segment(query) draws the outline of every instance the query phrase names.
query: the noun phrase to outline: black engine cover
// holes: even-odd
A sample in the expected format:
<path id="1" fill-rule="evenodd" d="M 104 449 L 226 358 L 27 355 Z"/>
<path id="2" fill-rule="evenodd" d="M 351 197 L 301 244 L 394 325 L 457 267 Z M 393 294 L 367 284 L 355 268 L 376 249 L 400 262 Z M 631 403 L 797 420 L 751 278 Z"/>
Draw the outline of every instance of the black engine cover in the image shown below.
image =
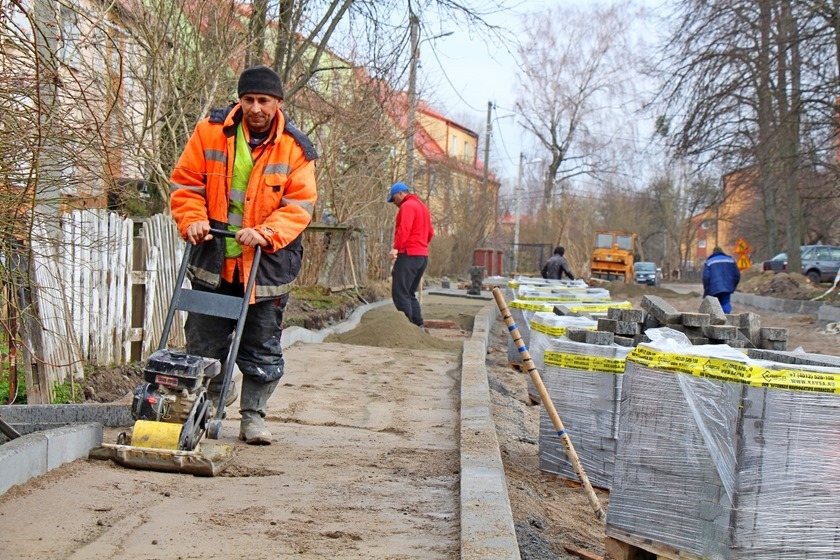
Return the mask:
<path id="1" fill-rule="evenodd" d="M 219 372 L 220 366 L 219 361 L 198 356 L 172 351 L 168 349 L 163 349 L 155 352 L 150 356 L 144 369 L 144 379 L 149 383 L 164 386 L 171 389 L 184 388 L 193 393 L 206 377 L 211 378 Z"/>

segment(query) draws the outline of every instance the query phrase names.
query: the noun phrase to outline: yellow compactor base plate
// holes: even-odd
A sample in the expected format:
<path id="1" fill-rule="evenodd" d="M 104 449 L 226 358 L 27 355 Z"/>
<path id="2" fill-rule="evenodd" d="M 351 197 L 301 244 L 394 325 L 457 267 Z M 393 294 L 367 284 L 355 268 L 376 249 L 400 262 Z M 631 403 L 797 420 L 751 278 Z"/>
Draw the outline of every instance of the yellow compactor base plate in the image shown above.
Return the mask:
<path id="1" fill-rule="evenodd" d="M 142 420 L 137 420 L 134 425 L 132 432 L 131 441 L 132 446 L 136 447 L 174 450 L 178 449 L 179 440 L 182 428 L 182 424 Z"/>
<path id="2" fill-rule="evenodd" d="M 131 445 L 111 444 L 104 444 L 90 451 L 89 457 L 95 459 L 112 460 L 118 464 L 134 469 L 191 474 L 199 476 L 215 476 L 227 467 L 233 460 L 233 448 L 229 445 L 218 443 L 203 439 L 194 451 L 177 450 L 182 424 L 137 420 L 132 431 Z"/>
<path id="3" fill-rule="evenodd" d="M 104 444 L 90 451 L 89 457 L 93 459 L 113 460 L 116 464 L 135 469 L 190 474 L 198 476 L 215 476 L 228 467 L 234 458 L 232 445 L 211 442 L 204 440 L 197 451 L 182 451 L 140 447 L 125 445 Z"/>

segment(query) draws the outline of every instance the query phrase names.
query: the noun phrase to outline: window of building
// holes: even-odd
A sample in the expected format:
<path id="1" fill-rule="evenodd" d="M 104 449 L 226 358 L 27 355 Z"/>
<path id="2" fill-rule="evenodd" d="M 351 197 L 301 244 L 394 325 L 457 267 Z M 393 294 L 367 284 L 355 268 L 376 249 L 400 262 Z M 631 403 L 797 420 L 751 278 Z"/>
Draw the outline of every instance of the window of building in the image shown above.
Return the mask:
<path id="1" fill-rule="evenodd" d="M 464 144 L 464 148 L 463 157 L 465 161 L 469 160 L 470 154 L 470 147 L 469 142 L 465 141 Z"/>
<path id="2" fill-rule="evenodd" d="M 457 139 L 457 135 L 453 135 L 452 137 L 451 148 L 451 154 L 453 157 L 457 157 L 457 145 L 458 147 Z"/>
<path id="3" fill-rule="evenodd" d="M 703 249 L 707 248 L 706 247 L 706 240 L 699 240 L 698 243 L 698 248 Z"/>

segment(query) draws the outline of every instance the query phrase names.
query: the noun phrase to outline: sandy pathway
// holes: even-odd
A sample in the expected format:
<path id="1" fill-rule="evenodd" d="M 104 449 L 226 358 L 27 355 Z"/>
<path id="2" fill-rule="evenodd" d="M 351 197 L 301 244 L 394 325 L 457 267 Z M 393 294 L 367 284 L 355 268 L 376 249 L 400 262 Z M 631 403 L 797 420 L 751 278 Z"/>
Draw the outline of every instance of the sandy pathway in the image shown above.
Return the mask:
<path id="1" fill-rule="evenodd" d="M 287 372 L 270 403 L 268 423 L 276 442 L 268 447 L 248 447 L 237 442 L 238 414 L 232 410 L 224 425 L 222 441 L 236 445 L 237 462 L 219 477 L 211 479 L 123 469 L 108 462 L 79 460 L 13 489 L 0 498 L 0 548 L 3 559 L 32 558 L 126 558 L 225 558 L 272 559 L 294 555 L 299 558 L 457 558 L 459 554 L 458 488 L 458 403 L 461 355 L 459 351 L 421 348 L 383 348 L 333 343 L 294 346 L 287 351 Z M 388 322 L 396 320 L 393 309 L 381 309 Z M 412 336 L 432 337 L 412 330 Z"/>

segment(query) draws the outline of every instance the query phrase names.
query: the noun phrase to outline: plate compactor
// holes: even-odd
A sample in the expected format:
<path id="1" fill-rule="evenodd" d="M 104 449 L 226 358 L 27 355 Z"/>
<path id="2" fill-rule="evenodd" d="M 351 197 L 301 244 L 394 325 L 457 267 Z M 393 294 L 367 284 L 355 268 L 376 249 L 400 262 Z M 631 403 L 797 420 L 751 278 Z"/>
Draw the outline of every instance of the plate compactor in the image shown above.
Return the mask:
<path id="1" fill-rule="evenodd" d="M 223 371 L 223 376 L 217 403 L 224 403 L 233 378 L 233 372 L 256 275 L 262 251 L 258 245 L 242 298 L 183 288 L 192 245 L 187 242 L 158 348 L 148 359 L 144 368 L 144 382 L 134 390 L 131 411 L 135 423 L 130 433 L 120 433 L 115 444 L 104 444 L 90 451 L 90 458 L 109 459 L 131 468 L 207 476 L 216 476 L 233 461 L 232 446 L 208 441 L 218 439 L 221 434 L 224 405 L 216 406 L 208 394 L 209 383 Z M 238 320 L 223 368 L 219 360 L 165 349 L 176 310 Z M 222 238 L 235 236 L 232 232 L 211 228 L 212 235 Z"/>

